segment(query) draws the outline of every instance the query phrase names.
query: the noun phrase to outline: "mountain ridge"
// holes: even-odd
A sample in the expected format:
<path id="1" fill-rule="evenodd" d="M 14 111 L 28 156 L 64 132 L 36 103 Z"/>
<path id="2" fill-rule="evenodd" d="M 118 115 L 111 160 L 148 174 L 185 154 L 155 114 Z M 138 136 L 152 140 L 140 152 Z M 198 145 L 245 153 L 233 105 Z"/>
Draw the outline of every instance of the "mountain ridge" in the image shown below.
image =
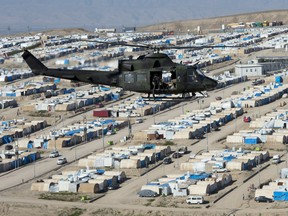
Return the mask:
<path id="1" fill-rule="evenodd" d="M 262 22 L 266 20 L 270 22 L 275 21 L 282 21 L 284 25 L 288 25 L 288 10 L 271 10 L 273 11 L 253 12 L 240 14 L 225 16 L 216 17 L 203 19 L 183 20 L 172 22 L 168 22 L 152 25 L 147 25 L 136 29 L 141 32 L 148 31 L 160 31 L 158 30 L 179 31 L 184 32 L 189 30 L 192 32 L 199 26 L 201 26 L 203 32 L 215 29 L 221 30 L 222 24 L 226 25 L 230 23 L 249 22 L 255 22 L 259 21 Z"/>

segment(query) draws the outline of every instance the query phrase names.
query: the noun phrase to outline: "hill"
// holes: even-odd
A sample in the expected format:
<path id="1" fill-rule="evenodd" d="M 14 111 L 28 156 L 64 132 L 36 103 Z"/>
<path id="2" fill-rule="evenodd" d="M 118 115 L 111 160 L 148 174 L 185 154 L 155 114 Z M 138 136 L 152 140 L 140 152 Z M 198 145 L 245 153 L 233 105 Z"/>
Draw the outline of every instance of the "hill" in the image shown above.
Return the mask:
<path id="1" fill-rule="evenodd" d="M 204 33 L 210 30 L 216 30 L 216 29 L 220 30 L 223 23 L 226 25 L 230 23 L 249 22 L 255 22 L 260 21 L 262 22 L 266 20 L 270 22 L 275 21 L 282 21 L 284 25 L 288 25 L 288 15 L 287 17 L 288 10 L 276 10 L 272 11 L 268 11 L 253 13 L 248 13 L 228 16 L 224 16 L 204 19 L 190 20 L 185 20 L 173 22 L 168 22 L 155 25 L 151 25 L 142 27 L 136 29 L 141 32 L 150 31 L 164 31 L 162 30 L 186 32 L 189 30 L 192 32 L 198 27 L 196 26 L 201 26 L 202 30 Z"/>

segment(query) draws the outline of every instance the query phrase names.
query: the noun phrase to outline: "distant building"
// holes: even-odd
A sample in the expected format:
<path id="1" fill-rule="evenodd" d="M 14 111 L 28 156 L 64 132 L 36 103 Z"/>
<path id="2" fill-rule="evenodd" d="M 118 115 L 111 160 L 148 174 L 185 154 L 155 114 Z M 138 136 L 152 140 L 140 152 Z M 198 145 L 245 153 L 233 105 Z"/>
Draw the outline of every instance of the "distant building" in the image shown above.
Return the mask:
<path id="1" fill-rule="evenodd" d="M 282 68 L 284 68 L 288 67 L 288 56 L 262 56 L 260 57 L 256 57 L 259 63 L 260 62 L 276 62 L 280 63 Z"/>
<path id="2" fill-rule="evenodd" d="M 136 27 L 123 27 L 122 31 L 123 29 L 123 32 L 129 33 L 127 32 L 135 32 L 136 31 Z"/>
<path id="3" fill-rule="evenodd" d="M 115 33 L 116 32 L 116 28 L 95 28 L 95 31 L 93 32 L 98 33 Z"/>
<path id="4" fill-rule="evenodd" d="M 280 70 L 282 65 L 278 62 L 262 62 L 254 61 L 256 62 L 252 62 L 249 64 L 239 64 L 235 65 L 235 74 L 238 76 L 245 76 L 250 77 L 259 76 L 263 76 L 270 72 Z"/>

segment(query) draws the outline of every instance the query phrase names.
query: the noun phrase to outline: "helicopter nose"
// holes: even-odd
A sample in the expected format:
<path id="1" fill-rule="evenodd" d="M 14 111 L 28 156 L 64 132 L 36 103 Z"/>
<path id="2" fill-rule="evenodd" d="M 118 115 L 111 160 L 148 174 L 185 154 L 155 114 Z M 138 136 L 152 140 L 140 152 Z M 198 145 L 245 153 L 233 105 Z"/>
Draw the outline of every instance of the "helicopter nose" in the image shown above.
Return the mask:
<path id="1" fill-rule="evenodd" d="M 205 77 L 205 78 L 204 82 L 207 89 L 210 90 L 214 89 L 217 85 L 219 83 L 217 81 L 209 77 Z"/>

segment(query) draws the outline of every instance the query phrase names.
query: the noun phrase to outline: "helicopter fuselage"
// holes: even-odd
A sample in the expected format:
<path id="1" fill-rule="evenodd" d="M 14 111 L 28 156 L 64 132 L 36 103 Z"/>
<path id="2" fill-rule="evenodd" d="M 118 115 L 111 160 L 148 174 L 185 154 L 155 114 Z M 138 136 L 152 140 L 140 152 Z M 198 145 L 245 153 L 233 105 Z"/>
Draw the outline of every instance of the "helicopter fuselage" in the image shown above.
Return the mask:
<path id="1" fill-rule="evenodd" d="M 206 76 L 198 70 L 193 66 L 188 66 L 180 64 L 174 63 L 166 54 L 158 53 L 154 53 L 138 57 L 139 58 L 135 60 L 121 60 L 118 67 L 121 73 L 119 81 L 119 85 L 125 90 L 140 92 L 144 93 L 167 94 L 173 94 L 204 91 L 212 89 L 216 87 L 217 83 L 216 81 Z"/>
<path id="2" fill-rule="evenodd" d="M 118 64 L 118 71 L 103 71 L 71 69 L 51 69 L 42 64 L 37 58 L 32 55 L 29 51 L 25 50 L 22 56 L 35 75 L 43 75 L 89 83 L 107 85 L 124 88 L 122 90 L 151 94 L 168 94 L 191 93 L 204 91 L 212 89 L 216 87 L 217 81 L 204 75 L 195 67 L 174 63 L 166 54 L 156 53 L 140 56 L 136 59 L 124 60 L 120 60 Z"/>

